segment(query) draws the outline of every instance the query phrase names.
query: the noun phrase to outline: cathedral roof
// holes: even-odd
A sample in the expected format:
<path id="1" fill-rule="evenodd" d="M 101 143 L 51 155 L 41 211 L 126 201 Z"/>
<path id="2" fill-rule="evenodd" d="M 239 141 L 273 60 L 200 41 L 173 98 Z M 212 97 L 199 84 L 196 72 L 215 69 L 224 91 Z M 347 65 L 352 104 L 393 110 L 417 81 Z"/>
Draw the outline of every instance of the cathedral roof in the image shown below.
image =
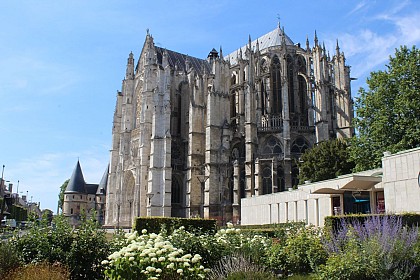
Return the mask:
<path id="1" fill-rule="evenodd" d="M 105 171 L 99 184 L 97 188 L 96 194 L 98 195 L 102 195 L 106 194 L 106 190 L 108 178 L 109 169 L 109 165 L 108 165 Z"/>
<path id="2" fill-rule="evenodd" d="M 79 161 L 78 161 L 66 188 L 65 193 L 86 193 L 86 184 L 83 175 L 80 165 Z"/>
<path id="3" fill-rule="evenodd" d="M 210 70 L 210 66 L 209 63 L 205 60 L 197 58 L 183 54 L 173 51 L 158 47 L 155 47 L 157 54 L 158 63 L 162 65 L 162 61 L 163 53 L 166 51 L 168 55 L 168 60 L 169 64 L 172 68 L 176 68 L 180 71 L 185 71 L 186 69 L 186 62 L 187 60 L 190 64 L 190 68 L 191 66 L 199 75 L 203 74 L 203 67 L 209 74 Z"/>
<path id="4" fill-rule="evenodd" d="M 274 30 L 262 36 L 251 42 L 251 47 L 255 52 L 257 41 L 259 45 L 259 50 L 261 51 L 270 47 L 277 46 L 281 46 L 283 37 L 286 45 L 294 45 L 293 41 L 286 35 L 280 27 L 280 24 Z M 245 55 L 248 44 L 247 44 L 224 57 L 225 60 L 230 61 L 232 65 L 236 64 L 238 55 L 241 51 L 245 57 Z"/>

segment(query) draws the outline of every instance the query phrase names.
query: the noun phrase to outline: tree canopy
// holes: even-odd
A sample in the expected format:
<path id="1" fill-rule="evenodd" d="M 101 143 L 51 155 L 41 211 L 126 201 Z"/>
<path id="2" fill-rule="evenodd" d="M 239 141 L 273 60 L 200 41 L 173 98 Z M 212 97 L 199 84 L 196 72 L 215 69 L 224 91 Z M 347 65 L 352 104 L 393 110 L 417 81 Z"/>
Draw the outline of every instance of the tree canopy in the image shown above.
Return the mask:
<path id="1" fill-rule="evenodd" d="M 69 182 L 69 179 L 68 179 L 61 185 L 60 190 L 58 204 L 59 209 L 63 210 L 64 194 L 65 191 Z"/>
<path id="2" fill-rule="evenodd" d="M 368 90 L 360 88 L 359 95 L 355 103 L 355 109 L 356 115 L 354 124 L 358 134 L 354 139 L 352 144 L 351 155 L 356 164 L 356 171 L 371 169 L 380 166 L 382 156 L 384 151 L 396 152 L 420 146 L 420 51 L 414 46 L 410 49 L 405 46 L 396 49 L 395 57 L 391 57 L 385 71 L 372 72 L 367 80 Z"/>
<path id="3" fill-rule="evenodd" d="M 300 159 L 298 166 L 300 171 L 299 174 L 299 179 L 300 183 L 307 181 L 315 182 L 335 178 L 338 176 L 351 173 L 354 167 L 354 163 L 350 160 L 348 143 L 343 139 L 335 139 L 322 142 L 310 149 L 307 149 Z"/>

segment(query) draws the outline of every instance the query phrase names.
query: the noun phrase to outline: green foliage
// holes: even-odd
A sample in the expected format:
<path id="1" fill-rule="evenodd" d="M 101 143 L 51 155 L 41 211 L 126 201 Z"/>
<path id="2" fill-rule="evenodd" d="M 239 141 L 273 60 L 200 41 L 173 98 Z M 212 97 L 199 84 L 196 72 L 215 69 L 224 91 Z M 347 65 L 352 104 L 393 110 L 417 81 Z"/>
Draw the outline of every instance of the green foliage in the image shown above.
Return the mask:
<path id="1" fill-rule="evenodd" d="M 105 231 L 101 229 L 97 221 L 92 219 L 88 219 L 84 216 L 82 216 L 82 222 L 80 226 L 74 234 L 73 240 L 67 258 L 67 264 L 71 269 L 72 279 L 100 279 L 103 274 L 103 269 L 100 262 L 107 257 L 109 253 L 109 244 L 106 238 Z M 93 214 L 94 218 L 97 215 Z"/>
<path id="2" fill-rule="evenodd" d="M 268 265 L 273 269 L 287 275 L 298 273 L 308 273 L 316 271 L 317 267 L 325 262 L 327 258 L 327 255 L 319 238 L 319 230 L 312 228 L 302 228 L 299 230 L 294 230 L 284 235 L 269 249 Z"/>
<path id="3" fill-rule="evenodd" d="M 418 247 L 418 227 L 408 228 L 401 223 L 401 219 L 394 216 L 375 216 L 365 219 L 363 223 L 355 220 L 348 224 L 343 220 L 339 231 L 333 233 L 325 236 L 324 243 L 325 247 L 329 253 L 329 257 L 326 264 L 321 266 L 318 271 L 319 279 L 413 279 L 418 279 L 419 275 L 418 266 L 419 254 Z"/>
<path id="4" fill-rule="evenodd" d="M 329 216 L 325 217 L 324 228 L 326 232 L 337 232 L 340 228 L 343 223 L 350 224 L 356 221 L 362 223 L 368 219 L 375 217 L 392 217 L 401 218 L 401 221 L 404 226 L 412 227 L 416 227 L 420 225 L 420 214 L 416 213 L 412 213 L 406 212 L 408 213 L 396 214 L 356 214 L 333 216 Z"/>
<path id="5" fill-rule="evenodd" d="M 163 217 L 137 217 L 134 223 L 133 230 L 140 232 L 144 229 L 151 233 L 159 233 L 163 227 L 170 233 L 174 229 L 181 227 L 185 227 L 189 231 L 194 231 L 198 230 L 203 233 L 214 233 L 216 230 L 216 220 L 212 219 L 205 219 L 193 218 L 189 219 L 185 218 Z"/>
<path id="6" fill-rule="evenodd" d="M 0 242 L 0 279 L 7 279 L 6 275 L 7 275 L 13 270 L 17 268 L 21 265 L 21 262 L 17 253 L 11 245 L 10 243 L 4 242 Z"/>
<path id="7" fill-rule="evenodd" d="M 23 221 L 27 220 L 28 212 L 27 208 L 24 207 L 20 205 L 13 204 L 9 209 L 10 215 L 11 213 L 10 217 L 11 219 L 15 219 L 17 221 Z"/>
<path id="8" fill-rule="evenodd" d="M 59 209 L 63 210 L 64 197 L 64 193 L 66 189 L 69 182 L 69 179 L 68 179 L 61 185 L 60 189 L 60 192 L 58 196 L 59 200 L 58 201 L 58 205 Z"/>
<path id="9" fill-rule="evenodd" d="M 48 220 L 41 220 L 41 222 L 33 224 L 28 233 L 20 237 L 16 236 L 10 241 L 14 248 L 19 254 L 24 263 L 39 263 L 43 262 L 54 263 L 60 263 L 66 265 L 71 272 L 72 279 L 97 279 L 102 277 L 102 270 L 100 263 L 109 253 L 109 244 L 105 237 L 105 232 L 97 227 L 99 226 L 95 221 L 84 219 L 80 227 L 74 233 L 67 220 L 64 216 L 56 216 L 53 221 L 52 226 L 47 226 Z"/>
<path id="10" fill-rule="evenodd" d="M 350 160 L 350 152 L 348 143 L 343 139 L 336 139 L 322 142 L 310 149 L 307 149 L 298 163 L 299 171 L 300 169 L 299 176 L 300 185 L 306 181 L 310 181 L 315 182 L 335 178 L 338 176 L 351 173 L 355 165 L 353 161 Z"/>
<path id="11" fill-rule="evenodd" d="M 356 113 L 356 117 L 354 123 L 359 135 L 352 140 L 351 156 L 356 163 L 355 171 L 359 171 L 376 168 L 380 166 L 383 152 L 388 151 L 393 153 L 404 150 L 420 146 L 420 127 L 419 123 L 420 109 L 420 50 L 414 46 L 410 49 L 404 46 L 396 50 L 394 57 L 390 57 L 389 65 L 385 71 L 372 72 L 370 76 L 367 80 L 368 90 L 361 88 L 355 103 Z"/>

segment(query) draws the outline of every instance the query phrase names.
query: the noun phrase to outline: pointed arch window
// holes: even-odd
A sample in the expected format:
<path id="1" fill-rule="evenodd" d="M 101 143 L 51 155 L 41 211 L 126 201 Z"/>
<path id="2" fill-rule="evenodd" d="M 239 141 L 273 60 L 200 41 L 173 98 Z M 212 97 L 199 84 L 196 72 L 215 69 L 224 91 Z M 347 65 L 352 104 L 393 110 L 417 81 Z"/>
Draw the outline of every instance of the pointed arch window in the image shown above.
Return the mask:
<path id="1" fill-rule="evenodd" d="M 291 152 L 295 154 L 302 154 L 306 151 L 305 150 L 309 148 L 309 143 L 302 137 L 298 137 L 293 143 L 291 148 Z"/>
<path id="2" fill-rule="evenodd" d="M 274 136 L 270 136 L 266 141 L 266 143 L 261 153 L 263 155 L 278 155 L 283 153 L 280 141 L 275 137 Z"/>
<path id="3" fill-rule="evenodd" d="M 271 167 L 269 166 L 264 166 L 263 168 L 262 177 L 263 191 L 262 189 L 263 194 L 268 194 L 272 193 L 272 176 Z"/>
<path id="4" fill-rule="evenodd" d="M 298 70 L 300 73 L 305 74 L 306 74 L 306 63 L 305 58 L 301 55 L 299 55 L 298 58 L 297 62 Z"/>
<path id="5" fill-rule="evenodd" d="M 283 167 L 280 163 L 277 167 L 277 181 L 278 191 L 280 192 L 285 190 L 285 186 L 284 171 Z"/>
<path id="6" fill-rule="evenodd" d="M 271 111 L 273 114 L 280 115 L 282 111 L 282 107 L 281 88 L 281 67 L 279 58 L 276 56 L 274 56 L 272 62 L 271 67 L 271 71 L 272 93 L 272 109 Z"/>

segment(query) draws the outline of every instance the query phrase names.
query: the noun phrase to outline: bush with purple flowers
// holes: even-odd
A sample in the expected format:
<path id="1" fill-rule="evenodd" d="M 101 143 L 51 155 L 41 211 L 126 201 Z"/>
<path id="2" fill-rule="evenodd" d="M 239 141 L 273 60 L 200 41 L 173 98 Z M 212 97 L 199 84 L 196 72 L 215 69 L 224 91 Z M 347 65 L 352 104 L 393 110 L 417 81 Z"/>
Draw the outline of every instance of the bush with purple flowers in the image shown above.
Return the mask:
<path id="1" fill-rule="evenodd" d="M 418 227 L 413 227 L 409 228 L 402 225 L 401 218 L 394 216 L 374 216 L 366 219 L 363 223 L 355 221 L 350 224 L 342 223 L 338 232 L 323 237 L 324 246 L 329 255 L 328 259 L 326 264 L 321 266 L 318 272 L 319 279 L 408 279 L 412 277 L 418 277 L 419 252 L 418 239 Z"/>

